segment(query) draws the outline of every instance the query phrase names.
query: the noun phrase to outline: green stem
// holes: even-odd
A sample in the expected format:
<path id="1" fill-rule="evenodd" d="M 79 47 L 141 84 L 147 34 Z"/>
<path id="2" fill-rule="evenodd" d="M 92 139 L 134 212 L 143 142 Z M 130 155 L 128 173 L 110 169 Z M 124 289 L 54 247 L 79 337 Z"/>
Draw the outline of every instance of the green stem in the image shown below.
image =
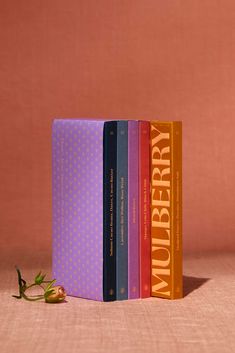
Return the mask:
<path id="1" fill-rule="evenodd" d="M 40 300 L 45 298 L 44 295 L 32 296 L 28 296 L 25 294 L 26 290 L 27 290 L 35 286 L 39 286 L 45 291 L 44 287 L 42 285 L 35 283 L 32 284 L 28 286 L 27 285 L 25 289 L 21 291 L 21 294 L 23 298 L 29 301 L 35 301 Z"/>
<path id="2" fill-rule="evenodd" d="M 23 291 L 21 294 L 24 299 L 30 301 L 35 301 L 39 300 L 44 299 L 44 295 L 40 295 L 40 296 L 34 298 L 30 297 L 29 297 L 26 295 L 25 294 Z"/>
<path id="3" fill-rule="evenodd" d="M 30 288 L 32 288 L 32 287 L 37 285 L 38 284 L 34 283 L 28 286 L 26 286 L 25 290 L 23 291 L 25 291 Z"/>

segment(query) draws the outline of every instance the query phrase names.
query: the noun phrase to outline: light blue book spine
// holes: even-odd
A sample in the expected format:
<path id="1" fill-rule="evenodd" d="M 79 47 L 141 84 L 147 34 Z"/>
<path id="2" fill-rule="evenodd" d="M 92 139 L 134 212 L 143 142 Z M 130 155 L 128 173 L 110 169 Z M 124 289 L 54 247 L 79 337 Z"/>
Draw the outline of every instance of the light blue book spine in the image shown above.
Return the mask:
<path id="1" fill-rule="evenodd" d="M 128 299 L 128 121 L 118 121 L 117 124 L 117 194 L 117 200 L 116 198 L 117 206 L 117 216 L 116 221 L 117 226 L 116 249 L 116 286 L 117 300 L 123 300 Z"/>

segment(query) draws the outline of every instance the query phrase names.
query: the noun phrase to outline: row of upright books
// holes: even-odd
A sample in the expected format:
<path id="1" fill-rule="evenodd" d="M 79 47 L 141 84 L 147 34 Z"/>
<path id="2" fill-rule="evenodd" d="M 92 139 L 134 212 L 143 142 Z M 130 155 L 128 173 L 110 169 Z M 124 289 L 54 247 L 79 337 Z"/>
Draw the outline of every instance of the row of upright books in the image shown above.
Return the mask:
<path id="1" fill-rule="evenodd" d="M 63 284 L 68 295 L 103 301 L 143 298 L 154 296 L 173 299 L 182 297 L 182 131 L 181 122 L 169 122 L 125 120 L 111 121 L 76 119 L 54 119 L 52 130 L 52 194 L 53 216 L 53 274 L 59 284 Z"/>

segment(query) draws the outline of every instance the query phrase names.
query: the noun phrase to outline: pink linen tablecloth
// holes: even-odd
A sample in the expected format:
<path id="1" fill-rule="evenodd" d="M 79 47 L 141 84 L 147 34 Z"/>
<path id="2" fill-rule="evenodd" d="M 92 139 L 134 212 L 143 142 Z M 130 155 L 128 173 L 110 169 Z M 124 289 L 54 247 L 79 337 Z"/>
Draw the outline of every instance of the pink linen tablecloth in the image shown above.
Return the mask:
<path id="1" fill-rule="evenodd" d="M 235 351 L 235 334 L 234 330 L 235 314 L 235 254 L 230 253 L 224 254 L 213 253 L 201 255 L 187 256 L 184 262 L 184 288 L 185 296 L 182 300 L 171 301 L 153 298 L 105 303 L 83 299 L 68 297 L 65 304 L 46 304 L 42 302 L 33 303 L 12 298 L 11 294 L 17 294 L 17 280 L 11 256 L 1 260 L 1 288 L 0 331 L 1 353 L 20 352 L 46 353 L 57 352 L 70 353 L 117 352 L 134 353 L 151 352 L 171 353 L 178 352 L 202 353 L 215 352 L 222 353 Z M 38 259 L 27 256 L 19 258 L 23 276 L 30 281 L 40 268 L 50 274 L 51 267 L 50 260 L 41 253 Z"/>

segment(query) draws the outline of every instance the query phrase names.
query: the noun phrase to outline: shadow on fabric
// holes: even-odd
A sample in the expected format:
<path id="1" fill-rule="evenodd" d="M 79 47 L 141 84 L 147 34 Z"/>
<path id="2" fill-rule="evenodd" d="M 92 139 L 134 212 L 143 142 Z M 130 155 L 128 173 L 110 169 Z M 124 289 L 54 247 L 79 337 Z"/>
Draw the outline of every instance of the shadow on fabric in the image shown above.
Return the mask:
<path id="1" fill-rule="evenodd" d="M 184 297 L 188 296 L 188 295 L 202 286 L 211 279 L 209 278 L 202 278 L 198 277 L 186 276 L 184 274 L 183 279 L 183 295 Z"/>

